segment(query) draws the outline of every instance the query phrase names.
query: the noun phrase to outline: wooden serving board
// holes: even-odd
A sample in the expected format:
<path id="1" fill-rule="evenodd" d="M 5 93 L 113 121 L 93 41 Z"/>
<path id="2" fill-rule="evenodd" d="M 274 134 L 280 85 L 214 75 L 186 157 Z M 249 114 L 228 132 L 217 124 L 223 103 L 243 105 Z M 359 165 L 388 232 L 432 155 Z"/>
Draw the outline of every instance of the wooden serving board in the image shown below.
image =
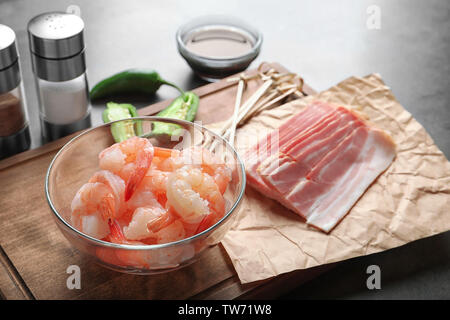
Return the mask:
<path id="1" fill-rule="evenodd" d="M 72 135 L 37 148 L 0 161 L 0 298 L 7 299 L 199 299 L 274 298 L 296 287 L 331 267 L 327 266 L 285 274 L 272 279 L 246 285 L 241 285 L 229 258 L 221 245 L 216 246 L 202 255 L 198 261 L 183 269 L 164 274 L 151 276 L 140 276 L 124 274 L 108 270 L 94 263 L 73 248 L 58 229 L 53 219 L 44 194 L 44 181 L 47 168 L 58 150 L 74 135 Z M 201 98 L 197 119 L 205 124 L 223 120 L 231 116 L 237 87 L 234 83 L 224 80 L 216 83 L 209 84 L 194 90 Z M 68 289 L 66 282 L 69 276 L 67 270 L 70 265 L 79 265 L 81 273 L 81 289 Z M 152 115 L 168 105 L 171 101 L 164 101 L 139 110 L 140 115 Z M 257 88 L 258 83 L 254 80 L 249 82 L 246 92 L 246 97 Z M 312 89 L 305 85 L 304 90 L 307 94 L 315 93 Z M 278 64 L 272 64 L 278 71 L 287 71 Z"/>

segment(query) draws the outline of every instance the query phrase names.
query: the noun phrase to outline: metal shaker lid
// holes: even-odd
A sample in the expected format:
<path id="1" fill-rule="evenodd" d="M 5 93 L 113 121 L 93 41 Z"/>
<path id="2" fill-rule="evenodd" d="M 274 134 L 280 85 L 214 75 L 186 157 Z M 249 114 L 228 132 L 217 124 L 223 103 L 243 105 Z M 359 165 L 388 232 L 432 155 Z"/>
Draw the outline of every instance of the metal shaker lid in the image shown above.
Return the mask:
<path id="1" fill-rule="evenodd" d="M 0 94 L 3 94 L 17 87 L 21 81 L 18 57 L 18 53 L 16 43 L 16 39 L 14 31 L 12 29 L 5 25 L 0 24 Z"/>
<path id="2" fill-rule="evenodd" d="M 49 12 L 34 17 L 28 24 L 28 29 L 31 52 L 41 57 L 49 59 L 64 59 L 75 55 L 84 50 L 84 41 L 83 37 L 84 23 L 82 19 L 76 15 L 62 12 Z"/>
<path id="3" fill-rule="evenodd" d="M 18 55 L 16 45 L 16 39 L 14 31 L 12 29 L 5 25 L 0 24 L 0 70 L 4 69 L 9 67 L 17 61 Z"/>

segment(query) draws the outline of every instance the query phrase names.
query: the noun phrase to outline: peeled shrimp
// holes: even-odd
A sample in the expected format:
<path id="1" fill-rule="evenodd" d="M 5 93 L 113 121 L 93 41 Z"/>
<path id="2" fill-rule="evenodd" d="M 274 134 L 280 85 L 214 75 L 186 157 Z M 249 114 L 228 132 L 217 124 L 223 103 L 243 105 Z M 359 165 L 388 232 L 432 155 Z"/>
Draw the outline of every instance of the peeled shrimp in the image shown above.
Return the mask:
<path id="1" fill-rule="evenodd" d="M 116 249 L 114 252 L 117 258 L 120 262 L 120 264 L 127 266 L 149 268 L 148 254 L 145 252 L 134 250 L 120 249 Z M 115 220 L 110 220 L 109 224 L 110 232 L 108 236 L 107 240 L 113 243 L 119 244 L 136 245 L 144 245 L 144 243 L 137 241 L 128 240 L 124 235 L 120 227 L 119 223 Z"/>
<path id="2" fill-rule="evenodd" d="M 115 144 L 101 152 L 99 156 L 100 171 L 96 172 L 87 183 L 80 188 L 72 202 L 72 224 L 81 231 L 91 236 L 118 244 L 145 245 L 168 243 L 180 240 L 205 230 L 218 221 L 225 214 L 225 200 L 223 195 L 231 178 L 230 169 L 207 150 L 200 148 L 189 148 L 182 151 L 153 147 L 147 139 L 133 137 L 123 142 Z M 177 266 L 180 262 L 191 258 L 196 251 L 195 246 L 187 245 L 162 247 L 157 250 L 135 250 L 119 248 L 108 248 L 104 250 L 98 250 L 98 257 L 108 263 L 139 268 L 164 268 Z"/>
<path id="3" fill-rule="evenodd" d="M 113 145 L 102 151 L 99 155 L 99 164 L 101 169 L 108 170 L 121 177 L 126 182 L 125 195 L 125 201 L 128 201 L 145 175 L 152 161 L 154 150 L 152 144 L 146 139 L 137 137 L 133 137 L 121 142 Z"/>
<path id="4" fill-rule="evenodd" d="M 109 234 L 109 230 L 107 222 L 98 212 L 89 215 L 77 216 L 71 215 L 71 221 L 74 227 L 80 231 L 94 238 L 101 239 L 105 237 Z"/>
<path id="5" fill-rule="evenodd" d="M 86 183 L 77 192 L 71 204 L 71 219 L 72 223 L 78 230 L 98 239 L 104 238 L 109 232 L 108 223 L 108 219 L 113 218 L 116 212 L 116 200 L 113 192 L 109 186 L 99 182 L 93 183 Z"/>
<path id="6" fill-rule="evenodd" d="M 168 204 L 173 207 L 176 212 L 186 223 L 191 224 L 199 223 L 211 212 L 223 216 L 225 208 L 225 201 L 217 185 L 211 176 L 203 172 L 198 168 L 186 165 L 176 170 L 169 175 L 167 182 L 167 196 Z"/>
<path id="7" fill-rule="evenodd" d="M 199 147 L 192 147 L 183 150 L 179 153 L 172 153 L 172 156 L 167 158 L 159 164 L 159 169 L 166 171 L 173 171 L 182 167 L 185 165 L 190 165 L 201 168 L 205 172 L 213 177 L 221 192 L 223 194 L 225 191 L 231 178 L 231 170 L 228 166 L 206 149 Z"/>
<path id="8" fill-rule="evenodd" d="M 202 157 L 202 161 L 201 166 L 203 171 L 207 173 L 213 177 L 222 194 L 226 191 L 227 186 L 231 179 L 231 169 L 227 165 L 222 162 L 210 152 L 207 149 L 195 147 L 197 148 L 192 148 L 191 152 L 196 153 L 201 153 Z"/>
<path id="9" fill-rule="evenodd" d="M 177 220 L 163 228 L 156 233 L 157 237 L 157 243 L 161 244 L 162 243 L 167 243 L 177 241 L 185 238 L 185 232 L 184 227 L 182 223 L 178 218 Z"/>
<path id="10" fill-rule="evenodd" d="M 115 250 L 115 254 L 120 263 L 118 264 L 135 267 L 140 267 L 156 269 L 160 268 L 175 267 L 177 266 L 183 252 L 183 248 L 178 247 L 169 247 L 151 251 L 152 250 L 139 251 L 135 250 L 117 249 Z M 184 231 L 182 223 L 178 220 L 174 221 L 174 222 L 157 232 L 158 243 L 163 243 L 176 241 L 184 238 Z M 107 239 L 111 242 L 121 244 L 144 245 L 144 242 L 128 240 L 120 228 L 120 226 L 114 219 L 109 224 L 111 232 Z"/>
<path id="11" fill-rule="evenodd" d="M 124 181 L 120 177 L 109 171 L 105 170 L 102 170 L 97 172 L 90 178 L 89 182 L 93 183 L 98 182 L 102 183 L 110 187 L 113 192 L 115 199 L 115 204 L 116 212 L 115 217 L 118 218 L 121 216 L 124 210 L 123 209 L 125 189 L 125 185 Z"/>
<path id="12" fill-rule="evenodd" d="M 131 198 L 127 201 L 126 205 L 126 209 L 129 213 L 133 213 L 137 208 L 142 207 L 161 207 L 154 193 L 150 187 L 146 182 L 147 178 L 144 178 L 142 182 L 137 189 Z"/>
<path id="13" fill-rule="evenodd" d="M 167 200 L 166 194 L 167 186 L 167 180 L 171 172 L 162 171 L 154 168 L 150 168 L 141 183 L 139 187 L 144 186 L 146 187 L 154 193 L 160 203 L 160 204 L 164 206 Z"/>
<path id="14" fill-rule="evenodd" d="M 147 207 L 140 207 L 136 209 L 130 222 L 129 225 L 124 227 L 123 232 L 126 238 L 132 240 L 140 240 L 150 238 L 157 238 L 156 232 L 159 231 L 169 218 L 166 210 L 160 206 L 149 206 Z"/>

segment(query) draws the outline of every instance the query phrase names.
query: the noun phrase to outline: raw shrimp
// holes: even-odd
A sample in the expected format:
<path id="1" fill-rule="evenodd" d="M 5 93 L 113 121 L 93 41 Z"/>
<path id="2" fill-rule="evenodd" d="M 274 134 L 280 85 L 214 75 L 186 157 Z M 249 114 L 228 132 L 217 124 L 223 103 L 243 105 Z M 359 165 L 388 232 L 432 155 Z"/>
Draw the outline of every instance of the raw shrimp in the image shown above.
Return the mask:
<path id="1" fill-rule="evenodd" d="M 152 171 L 150 168 L 146 176 L 142 180 L 138 187 L 131 198 L 126 202 L 126 207 L 127 215 L 130 219 L 135 210 L 140 207 L 159 207 L 164 206 L 166 201 L 165 194 L 165 182 L 160 179 L 156 176 L 156 172 Z M 149 176 L 148 175 L 151 171 L 153 175 Z"/>
<path id="2" fill-rule="evenodd" d="M 119 223 L 114 219 L 112 219 L 108 221 L 108 225 L 110 230 L 110 232 L 107 238 L 107 240 L 113 243 L 120 244 L 139 245 L 143 245 L 144 243 L 138 241 L 128 240 L 123 233 Z"/>
<path id="3" fill-rule="evenodd" d="M 115 254 L 121 263 L 120 264 L 127 266 L 148 268 L 149 266 L 148 255 L 146 251 L 142 251 L 127 249 L 116 249 Z M 137 241 L 128 240 L 124 235 L 120 227 L 119 223 L 115 220 L 110 220 L 109 224 L 110 232 L 107 238 L 107 240 L 113 243 L 119 244 L 136 245 L 144 245 L 144 243 Z"/>
<path id="4" fill-rule="evenodd" d="M 125 213 L 122 220 L 127 224 L 131 223 L 133 216 L 138 208 L 158 208 L 162 209 L 166 204 L 167 200 L 166 195 L 166 181 L 169 173 L 156 170 L 149 169 L 146 176 L 142 180 L 135 192 L 128 202 L 126 202 L 125 207 L 126 215 Z"/>
<path id="5" fill-rule="evenodd" d="M 201 147 L 193 147 L 182 150 L 181 153 L 174 153 L 159 164 L 159 169 L 166 171 L 173 171 L 182 167 L 185 165 L 192 165 L 200 168 L 214 178 L 214 179 L 222 194 L 226 191 L 228 184 L 231 179 L 231 169 L 226 164 L 221 161 L 209 151 Z"/>
<path id="6" fill-rule="evenodd" d="M 166 193 L 167 187 L 167 179 L 171 172 L 162 171 L 151 167 L 142 181 L 139 187 L 146 187 L 154 193 L 158 200 L 160 204 L 164 206 L 167 200 Z"/>
<path id="7" fill-rule="evenodd" d="M 149 238 L 157 238 L 157 233 L 162 229 L 174 221 L 174 217 L 167 210 L 160 206 L 150 206 L 146 207 L 141 207 L 136 209 L 130 222 L 129 225 L 123 228 L 123 232 L 126 238 L 132 240 L 141 240 Z"/>
<path id="8" fill-rule="evenodd" d="M 77 193 L 72 202 L 72 224 L 80 230 L 96 238 L 119 244 L 146 245 L 174 242 L 191 236 L 208 228 L 225 215 L 225 200 L 223 195 L 231 178 L 230 169 L 206 149 L 194 147 L 181 151 L 155 147 L 146 139 L 134 137 L 123 142 L 115 144 L 99 153 L 100 171 L 96 172 L 91 178 Z M 167 267 L 167 263 L 176 265 L 182 257 L 189 258 L 194 253 L 194 246 L 184 253 L 183 248 L 171 246 L 160 250 L 132 250 L 118 249 L 98 252 L 102 260 L 112 263 L 119 261 L 121 265 L 154 268 Z"/>
<path id="9" fill-rule="evenodd" d="M 104 238 L 109 232 L 108 223 L 108 219 L 113 218 L 116 212 L 116 202 L 114 194 L 110 187 L 100 182 L 93 183 L 86 183 L 77 192 L 71 204 L 71 219 L 72 223 L 78 230 L 98 239 Z"/>
<path id="10" fill-rule="evenodd" d="M 124 203 L 125 185 L 124 181 L 120 177 L 109 171 L 105 170 L 102 170 L 97 172 L 93 175 L 89 181 L 91 183 L 99 182 L 104 184 L 110 187 L 114 194 L 115 198 L 115 204 L 116 212 L 115 217 L 118 218 L 123 214 L 124 210 Z"/>
<path id="11" fill-rule="evenodd" d="M 180 219 L 178 219 L 173 222 L 165 227 L 161 229 L 156 233 L 157 237 L 157 243 L 161 244 L 163 243 L 167 243 L 177 241 L 185 238 L 185 232 L 184 227 Z"/>
<path id="12" fill-rule="evenodd" d="M 161 159 L 162 160 L 172 157 L 176 157 L 179 155 L 180 151 L 176 149 L 171 149 L 159 147 L 154 147 L 154 156 Z"/>
<path id="13" fill-rule="evenodd" d="M 109 233 L 108 222 L 103 218 L 101 214 L 96 212 L 89 215 L 71 215 L 71 221 L 73 226 L 80 231 L 92 237 L 99 239 L 106 237 Z"/>
<path id="14" fill-rule="evenodd" d="M 154 193 L 147 182 L 148 178 L 144 178 L 142 182 L 137 189 L 131 198 L 127 201 L 126 206 L 126 210 L 130 213 L 134 213 L 135 210 L 140 207 L 146 207 L 150 206 L 155 207 L 153 206 L 159 207 L 160 205 Z"/>
<path id="15" fill-rule="evenodd" d="M 183 239 L 185 235 L 184 227 L 179 218 L 178 218 L 169 211 L 162 208 L 152 207 L 137 208 L 129 225 L 123 228 L 123 233 L 127 240 L 144 240 L 150 238 L 154 239 L 156 243 L 163 243 L 175 241 Z"/>
<path id="16" fill-rule="evenodd" d="M 180 261 L 180 256 L 183 252 L 183 248 L 179 247 L 170 247 L 157 250 L 147 250 L 139 251 L 135 250 L 117 249 L 115 250 L 115 254 L 121 264 L 126 266 L 150 268 L 155 269 L 171 267 L 176 267 Z M 183 226 L 179 220 L 176 220 L 156 233 L 157 243 L 164 243 L 171 242 L 183 239 L 185 236 Z M 144 243 L 139 241 L 128 240 L 122 231 L 119 224 L 115 220 L 111 220 L 110 225 L 110 233 L 107 239 L 111 242 L 119 244 L 144 245 Z"/>
<path id="17" fill-rule="evenodd" d="M 231 170 L 226 164 L 222 162 L 210 152 L 206 149 L 202 148 L 193 148 L 192 152 L 197 153 L 202 153 L 202 161 L 201 166 L 203 171 L 207 173 L 213 177 L 222 194 L 225 192 L 229 182 L 231 181 Z"/>
<path id="18" fill-rule="evenodd" d="M 177 246 L 173 246 L 162 248 L 157 251 L 157 255 L 152 256 L 154 262 L 150 265 L 154 268 L 171 266 L 174 267 L 178 266 L 182 259 L 189 258 L 189 252 L 184 252 L 192 246 L 188 245 L 179 245 Z M 173 242 L 181 240 L 185 238 L 186 236 L 185 230 L 183 224 L 179 218 L 174 221 L 166 226 L 156 233 L 157 237 L 157 242 L 155 243 L 161 244 Z"/>
<path id="19" fill-rule="evenodd" d="M 211 212 L 219 216 L 223 216 L 225 208 L 225 201 L 217 185 L 211 176 L 201 171 L 201 169 L 192 166 L 186 165 L 170 173 L 167 182 L 167 194 L 168 204 L 173 207 L 176 212 L 186 223 L 191 224 L 199 223 Z"/>
<path id="20" fill-rule="evenodd" d="M 171 172 L 178 168 L 180 168 L 184 164 L 181 158 L 180 157 L 180 151 L 175 149 L 155 148 L 155 157 L 157 157 L 157 162 L 155 162 L 155 168 L 167 172 Z"/>
<path id="21" fill-rule="evenodd" d="M 102 151 L 99 155 L 99 164 L 101 169 L 108 170 L 121 177 L 126 182 L 125 195 L 125 201 L 129 200 L 149 168 L 152 161 L 154 150 L 152 144 L 146 139 L 137 137 L 133 137 L 121 142 L 113 145 Z"/>

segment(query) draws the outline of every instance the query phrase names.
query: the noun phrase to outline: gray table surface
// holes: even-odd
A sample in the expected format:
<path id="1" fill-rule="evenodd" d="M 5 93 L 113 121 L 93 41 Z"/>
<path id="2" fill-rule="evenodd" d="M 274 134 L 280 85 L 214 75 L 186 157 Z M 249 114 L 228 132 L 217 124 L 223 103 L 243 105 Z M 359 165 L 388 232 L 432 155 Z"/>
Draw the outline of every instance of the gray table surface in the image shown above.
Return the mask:
<path id="1" fill-rule="evenodd" d="M 256 67 L 261 61 L 275 61 L 300 74 L 316 90 L 321 91 L 352 75 L 362 76 L 375 72 L 379 73 L 403 106 L 424 126 L 440 149 L 450 158 L 450 92 L 449 87 L 450 45 L 450 1 L 382 1 L 378 0 L 362 1 L 255 1 L 162 1 L 50 0 L 42 1 L 22 0 L 4 1 L 0 2 L 0 23 L 12 27 L 17 34 L 32 137 L 32 149 L 41 145 L 37 98 L 31 67 L 26 27 L 27 23 L 33 16 L 46 11 L 64 11 L 71 5 L 78 5 L 86 25 L 85 37 L 87 48 L 88 79 L 91 85 L 118 71 L 133 67 L 144 67 L 157 69 L 163 77 L 178 84 L 185 89 L 191 89 L 206 83 L 194 75 L 176 50 L 175 35 L 178 26 L 194 17 L 210 14 L 227 14 L 242 18 L 260 30 L 264 36 L 262 52 L 251 66 Z M 450 231 L 385 252 L 342 262 L 336 268 L 282 297 L 289 299 L 305 298 L 416 299 L 450 299 Z M 381 290 L 367 290 L 367 266 L 376 264 L 381 268 Z M 163 87 L 153 99 L 145 100 L 141 98 L 133 101 L 139 107 L 176 96 L 173 89 Z M 367 25 L 371 4 L 380 10 L 380 29 L 370 29 Z M 93 125 L 100 124 L 104 104 L 93 104 L 92 109 Z"/>

